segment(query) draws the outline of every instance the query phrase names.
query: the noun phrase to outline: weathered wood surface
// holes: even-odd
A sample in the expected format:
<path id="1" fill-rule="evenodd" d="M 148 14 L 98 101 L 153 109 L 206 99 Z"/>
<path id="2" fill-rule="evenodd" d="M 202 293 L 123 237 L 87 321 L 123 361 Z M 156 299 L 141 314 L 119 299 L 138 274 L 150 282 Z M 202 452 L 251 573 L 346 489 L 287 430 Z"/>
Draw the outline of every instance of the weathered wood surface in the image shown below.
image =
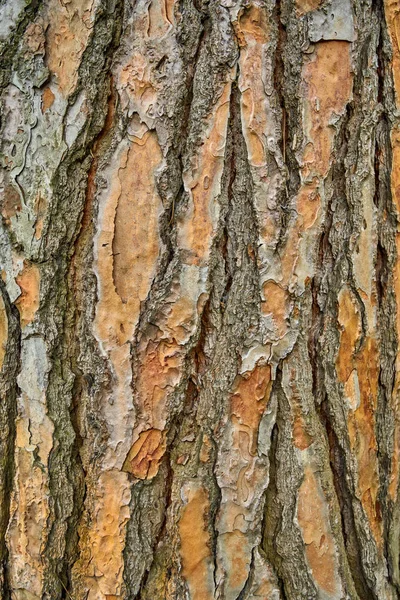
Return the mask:
<path id="1" fill-rule="evenodd" d="M 0 596 L 6 600 L 300 600 L 395 600 L 400 594 L 400 6 L 398 0 L 5 0 L 0 3 L 1 88 L 0 375 Z"/>

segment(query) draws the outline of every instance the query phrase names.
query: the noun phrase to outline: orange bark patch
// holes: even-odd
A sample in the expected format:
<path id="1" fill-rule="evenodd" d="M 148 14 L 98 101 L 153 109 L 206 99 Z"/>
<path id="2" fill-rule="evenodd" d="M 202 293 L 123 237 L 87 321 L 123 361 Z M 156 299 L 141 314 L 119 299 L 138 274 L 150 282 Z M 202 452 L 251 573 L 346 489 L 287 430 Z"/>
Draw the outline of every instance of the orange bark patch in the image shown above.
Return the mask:
<path id="1" fill-rule="evenodd" d="M 297 411 L 294 421 L 293 428 L 293 440 L 294 444 L 298 449 L 303 450 L 307 449 L 311 444 L 313 440 L 306 430 L 304 418 L 302 414 Z"/>
<path id="2" fill-rule="evenodd" d="M 312 146 L 307 149 L 308 156 L 304 156 L 305 163 L 302 170 L 303 177 L 307 178 L 311 172 L 322 178 L 326 176 L 329 166 L 334 130 L 330 125 L 330 121 L 335 114 L 341 114 L 351 94 L 353 79 L 351 69 L 350 43 L 343 41 L 324 41 L 316 44 L 314 53 L 310 55 L 303 69 L 303 78 L 306 89 L 305 95 L 307 99 L 304 116 L 309 139 Z"/>
<path id="3" fill-rule="evenodd" d="M 395 383 L 392 396 L 392 406 L 395 417 L 394 446 L 392 460 L 389 490 L 389 496 L 394 503 L 398 500 L 400 470 L 399 466 L 400 456 L 400 349 L 397 350 Z M 385 0 L 384 4 L 386 21 L 392 45 L 392 59 L 391 64 L 395 91 L 396 107 L 400 108 L 400 14 L 397 0 Z M 391 133 L 392 157 L 391 189 L 397 212 L 397 219 L 400 220 L 400 131 L 398 123 L 393 129 Z M 397 338 L 400 339 L 400 259 L 395 262 L 394 273 L 395 291 L 397 307 L 396 324 Z M 400 233 L 396 234 L 396 242 L 397 256 L 400 257 Z"/>
<path id="4" fill-rule="evenodd" d="M 1 293 L 0 295 L 0 370 L 1 370 L 4 360 L 6 349 L 7 342 L 8 338 L 8 320 L 4 302 Z"/>
<path id="5" fill-rule="evenodd" d="M 392 70 L 394 82 L 396 101 L 397 107 L 400 108 L 400 18 L 399 5 L 397 0 L 384 0 L 385 15 L 392 46 L 393 53 L 392 58 Z"/>
<path id="6" fill-rule="evenodd" d="M 379 356 L 377 341 L 369 336 L 365 339 L 361 348 L 356 352 L 356 347 L 361 334 L 361 318 L 350 292 L 346 287 L 339 295 L 339 307 L 338 320 L 342 329 L 336 367 L 339 379 L 344 385 L 344 390 L 349 404 L 348 427 L 350 445 L 357 458 L 358 468 L 358 487 L 362 503 L 368 517 L 373 534 L 378 545 L 382 545 L 381 519 L 377 504 L 379 484 L 377 453 L 377 444 L 375 434 L 375 414 L 377 403 L 379 368 L 378 362 Z"/>
<path id="7" fill-rule="evenodd" d="M 196 303 L 192 298 L 185 295 L 182 295 L 173 302 L 172 303 L 168 310 L 169 311 L 167 319 L 166 327 L 173 336 L 173 338 L 177 343 L 177 345 L 184 344 L 187 340 L 188 336 L 188 332 L 191 332 L 195 323 L 196 313 Z"/>
<path id="8" fill-rule="evenodd" d="M 182 512 L 179 524 L 179 530 L 181 542 L 181 551 L 182 573 L 189 586 L 191 600 L 210 600 L 214 598 L 211 554 L 210 550 L 211 544 L 210 536 L 206 526 L 210 508 L 208 494 L 204 488 L 200 487 L 196 489 L 189 489 L 187 496 L 188 501 Z"/>
<path id="9" fill-rule="evenodd" d="M 243 125 L 243 130 L 250 162 L 254 166 L 259 167 L 266 164 L 265 145 L 265 137 L 267 129 L 267 116 L 265 108 L 266 96 L 262 77 L 264 44 L 268 43 L 269 33 L 269 25 L 264 8 L 251 5 L 240 17 L 237 29 L 237 33 L 241 47 L 239 61 L 240 74 L 239 81 L 239 88 L 241 92 L 241 113 Z"/>
<path id="10" fill-rule="evenodd" d="M 264 483 L 268 477 L 268 473 L 260 460 L 257 449 L 260 423 L 268 402 L 272 385 L 271 378 L 271 369 L 269 365 L 256 365 L 253 370 L 237 377 L 234 384 L 230 402 L 230 420 L 227 424 L 227 429 L 223 445 L 223 463 L 218 466 L 218 476 L 222 494 L 222 498 L 218 518 L 218 559 L 225 576 L 223 587 L 226 597 L 237 598 L 247 579 L 254 546 L 253 534 L 249 532 L 249 523 L 253 518 L 254 504 L 259 503 Z"/>
<path id="11" fill-rule="evenodd" d="M 381 514 L 378 505 L 379 477 L 378 472 L 377 445 L 375 431 L 375 414 L 377 406 L 377 402 L 379 367 L 378 361 L 379 355 L 376 341 L 369 336 L 365 341 L 361 350 L 355 360 L 358 375 L 360 399 L 360 405 L 354 412 L 350 412 L 348 419 L 348 428 L 351 446 L 357 457 L 358 467 L 358 486 L 361 496 L 361 500 L 369 520 L 372 532 L 379 547 L 382 548 L 383 541 L 382 534 Z"/>
<path id="12" fill-rule="evenodd" d="M 313 226 L 317 218 L 318 213 L 320 209 L 320 196 L 317 190 L 317 179 L 314 179 L 312 183 L 302 186 L 297 198 L 297 212 L 302 218 L 302 229 L 306 230 Z"/>
<path id="13" fill-rule="evenodd" d="M 239 377 L 232 396 L 231 397 L 231 414 L 237 418 L 240 424 L 248 426 L 256 434 L 263 413 L 268 399 L 271 385 L 271 369 L 269 365 L 258 366 L 249 374 Z M 255 434 L 252 445 L 253 452 L 255 452 L 257 441 Z"/>
<path id="14" fill-rule="evenodd" d="M 183 361 L 183 354 L 178 344 L 162 340 L 160 341 L 149 341 L 140 364 L 140 369 L 138 377 L 137 386 L 142 410 L 148 423 L 153 427 L 160 429 L 164 429 L 166 417 L 165 411 L 166 407 L 166 399 L 173 386 L 178 383 Z"/>
<path id="15" fill-rule="evenodd" d="M 339 304 L 338 311 L 338 320 L 341 330 L 339 352 L 336 361 L 336 367 L 340 381 L 344 384 L 347 382 L 353 369 L 353 363 L 352 359 L 356 350 L 356 346 L 361 334 L 361 317 L 350 290 L 347 287 L 340 292 L 338 300 Z"/>
<path id="16" fill-rule="evenodd" d="M 212 447 L 211 441 L 208 435 L 204 435 L 203 437 L 202 444 L 199 456 L 201 462 L 205 463 L 209 461 L 210 459 Z"/>
<path id="17" fill-rule="evenodd" d="M 108 596 L 122 598 L 123 551 L 125 546 L 125 527 L 130 515 L 129 506 L 131 495 L 127 473 L 115 470 L 111 470 L 101 473 L 92 492 L 94 498 L 96 509 L 89 527 L 80 531 L 80 557 L 73 567 L 74 578 L 78 577 L 83 579 L 83 597 L 89 590 L 88 600 L 97 600 Z"/>
<path id="18" fill-rule="evenodd" d="M 114 237 L 112 246 L 114 261 L 113 273 L 115 288 L 123 303 L 126 304 L 130 298 L 135 298 L 137 302 L 146 297 L 149 286 L 149 274 L 152 275 L 159 251 L 158 219 L 159 213 L 159 199 L 155 191 L 154 170 L 161 160 L 160 150 L 155 133 L 148 132 L 140 144 L 132 147 L 129 153 L 125 170 L 121 175 L 121 191 L 116 210 Z M 146 215 L 144 219 L 144 210 Z"/>
<path id="19" fill-rule="evenodd" d="M 319 188 L 328 173 L 335 130 L 331 123 L 332 119 L 343 113 L 345 107 L 351 96 L 353 78 L 351 71 L 350 43 L 342 41 L 317 42 L 314 52 L 305 58 L 302 73 L 301 94 L 303 98 L 303 117 L 305 140 L 302 156 L 302 184 L 296 199 L 296 209 L 299 216 L 293 225 L 282 258 L 282 285 L 287 286 L 294 273 L 303 283 L 310 272 L 310 252 L 315 242 L 316 225 L 321 204 Z"/>
<path id="20" fill-rule="evenodd" d="M 281 256 L 281 260 L 282 280 L 281 284 L 285 287 L 289 286 L 290 279 L 293 274 L 297 262 L 299 258 L 299 247 L 301 240 L 301 234 L 302 232 L 300 219 L 297 219 L 293 226 L 284 249 Z M 300 189 L 299 196 L 301 193 Z"/>
<path id="21" fill-rule="evenodd" d="M 100 285 L 100 296 L 96 316 L 96 327 L 101 339 L 111 346 L 124 344 L 131 338 L 138 319 L 140 304 L 147 296 L 156 267 L 160 244 L 158 225 L 158 219 L 162 209 L 161 200 L 156 190 L 154 178 L 154 172 L 161 160 L 161 153 L 155 132 L 148 132 L 141 145 L 133 143 L 121 156 L 119 167 L 115 169 L 115 173 L 110 192 L 105 204 L 97 246 L 98 250 L 97 268 Z"/>
<path id="22" fill-rule="evenodd" d="M 251 5 L 245 9 L 239 19 L 239 24 L 238 31 L 241 36 L 240 41 L 242 44 L 246 44 L 253 40 L 260 44 L 265 44 L 269 38 L 269 23 L 267 17 L 266 8 L 254 5 Z"/>
<path id="23" fill-rule="evenodd" d="M 237 378 L 231 398 L 231 440 L 232 448 L 235 452 L 236 457 L 226 474 L 237 491 L 234 504 L 227 502 L 225 518 L 229 523 L 229 530 L 236 529 L 243 516 L 244 507 L 253 493 L 254 487 L 257 483 L 258 472 L 255 466 L 257 459 L 258 432 L 261 419 L 268 402 L 272 385 L 271 376 L 271 369 L 269 365 L 259 366 L 257 365 L 253 371 Z"/>
<path id="24" fill-rule="evenodd" d="M 46 213 L 47 207 L 47 201 L 39 194 L 36 200 L 35 207 L 36 216 L 35 229 L 35 238 L 40 239 L 42 234 L 44 223 L 44 218 Z"/>
<path id="25" fill-rule="evenodd" d="M 47 86 L 43 91 L 42 96 L 42 113 L 44 113 L 53 105 L 55 98 L 55 96 L 51 89 Z"/>
<path id="26" fill-rule="evenodd" d="M 70 0 L 67 4 L 58 0 L 49 0 L 48 6 L 49 26 L 47 33 L 47 43 L 46 48 L 48 68 L 56 76 L 59 89 L 62 95 L 66 98 L 75 89 L 78 76 L 78 69 L 81 57 L 86 47 L 89 36 L 91 32 L 90 25 L 90 14 L 93 4 L 93 0 Z"/>
<path id="27" fill-rule="evenodd" d="M 192 175 L 185 173 L 184 178 L 186 188 L 191 191 L 192 204 L 178 233 L 180 247 L 188 251 L 188 264 L 202 265 L 207 262 L 216 226 L 216 219 L 218 208 L 216 204 L 216 200 L 220 192 L 220 185 L 224 161 L 226 134 L 229 114 L 231 83 L 230 81 L 226 84 L 222 94 L 212 112 L 212 116 L 207 133 L 197 158 L 197 164 Z"/>
<path id="28" fill-rule="evenodd" d="M 24 35 L 24 44 L 28 50 L 28 54 L 39 54 L 43 55 L 45 51 L 45 37 L 43 28 L 41 24 L 36 22 L 37 23 L 30 23 L 26 29 Z"/>
<path id="29" fill-rule="evenodd" d="M 223 587 L 228 591 L 229 597 L 236 598 L 238 597 L 245 584 L 249 574 L 251 558 L 251 547 L 247 538 L 246 534 L 238 530 L 225 533 L 220 537 L 220 542 L 223 547 L 224 555 L 224 562 L 226 566 L 226 580 Z"/>
<path id="30" fill-rule="evenodd" d="M 175 0 L 152 0 L 149 6 L 148 13 L 148 29 L 147 33 L 149 38 L 156 38 L 161 37 L 166 34 L 173 24 L 174 22 L 174 8 Z"/>
<path id="31" fill-rule="evenodd" d="M 152 429 L 143 432 L 139 435 L 139 439 L 135 442 L 124 464 L 124 470 L 129 472 L 139 479 L 151 479 L 157 474 L 160 461 L 165 452 L 166 445 L 164 432 L 156 429 Z"/>
<path id="32" fill-rule="evenodd" d="M 287 324 L 286 319 L 288 315 L 288 292 L 285 290 L 278 284 L 273 281 L 268 281 L 263 284 L 263 294 L 265 299 L 261 305 L 262 312 L 265 314 L 272 314 L 277 330 L 278 335 L 281 336 L 287 331 Z"/>
<path id="33" fill-rule="evenodd" d="M 32 263 L 24 260 L 24 266 L 22 270 L 16 278 L 16 281 L 21 290 L 21 294 L 15 302 L 20 314 L 21 322 L 22 327 L 23 327 L 32 322 L 39 307 L 39 297 L 40 275 L 38 267 Z"/>
<path id="34" fill-rule="evenodd" d="M 311 467 L 307 464 L 304 474 L 304 478 L 298 493 L 297 516 L 298 521 L 306 548 L 306 555 L 309 566 L 312 571 L 314 580 L 320 589 L 334 597 L 339 597 L 338 583 L 340 579 L 334 541 L 331 531 L 328 515 L 327 503 L 319 483 Z"/>
<path id="35" fill-rule="evenodd" d="M 294 446 L 300 450 L 305 450 L 313 443 L 313 439 L 307 429 L 306 416 L 305 412 L 302 406 L 302 402 L 301 393 L 298 388 L 298 385 L 296 381 L 296 371 L 291 368 L 290 375 L 290 390 L 291 388 L 290 402 L 292 414 L 292 420 L 293 424 L 292 429 L 293 440 Z"/>
<path id="36" fill-rule="evenodd" d="M 31 435 L 32 425 L 29 425 L 29 420 L 18 419 L 16 426 L 16 448 L 15 461 L 16 473 L 14 481 L 13 495 L 11 497 L 11 517 L 7 532 L 7 543 L 10 559 L 10 569 L 9 574 L 12 590 L 26 589 L 26 598 L 35 599 L 42 597 L 44 580 L 43 549 L 47 542 L 48 530 L 49 508 L 48 504 L 49 492 L 47 482 L 47 465 L 34 464 L 34 456 L 31 449 L 27 451 L 26 446 L 30 446 L 29 439 Z"/>
<path id="37" fill-rule="evenodd" d="M 324 0 L 296 0 L 296 11 L 298 16 L 302 16 L 308 12 L 312 11 L 317 9 L 323 4 Z"/>

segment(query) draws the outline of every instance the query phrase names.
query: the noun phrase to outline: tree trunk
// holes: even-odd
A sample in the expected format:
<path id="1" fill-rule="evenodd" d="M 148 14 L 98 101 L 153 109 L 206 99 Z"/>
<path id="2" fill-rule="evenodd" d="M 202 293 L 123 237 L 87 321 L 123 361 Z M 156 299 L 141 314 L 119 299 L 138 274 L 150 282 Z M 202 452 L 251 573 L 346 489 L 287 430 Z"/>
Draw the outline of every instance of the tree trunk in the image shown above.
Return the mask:
<path id="1" fill-rule="evenodd" d="M 393 600 L 400 597 L 400 51 L 400 6 L 395 0 L 3 0 L 0 4 L 1 85 L 0 374 L 0 596 L 5 600 L 312 600 Z"/>

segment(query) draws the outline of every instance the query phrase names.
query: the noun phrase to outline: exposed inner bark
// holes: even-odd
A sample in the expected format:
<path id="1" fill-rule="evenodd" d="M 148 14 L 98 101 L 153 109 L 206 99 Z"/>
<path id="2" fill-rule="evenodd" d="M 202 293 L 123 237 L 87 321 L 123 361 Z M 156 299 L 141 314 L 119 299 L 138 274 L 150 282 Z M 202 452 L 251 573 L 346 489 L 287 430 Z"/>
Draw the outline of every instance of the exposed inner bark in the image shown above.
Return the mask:
<path id="1" fill-rule="evenodd" d="M 1 79 L 0 314 L 0 597 L 12 600 L 244 600 L 353 599 L 393 600 L 400 595 L 400 347 L 400 120 L 400 15 L 397 0 L 168 0 L 4 0 L 0 7 Z"/>

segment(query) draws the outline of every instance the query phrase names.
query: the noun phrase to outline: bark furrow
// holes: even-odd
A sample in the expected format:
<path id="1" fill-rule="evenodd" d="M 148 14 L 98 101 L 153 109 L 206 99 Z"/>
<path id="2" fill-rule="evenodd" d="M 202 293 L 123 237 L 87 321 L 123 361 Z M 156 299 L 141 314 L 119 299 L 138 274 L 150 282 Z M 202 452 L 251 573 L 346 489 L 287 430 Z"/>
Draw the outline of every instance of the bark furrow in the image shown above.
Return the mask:
<path id="1" fill-rule="evenodd" d="M 394 600 L 400 595 L 400 116 L 400 13 L 397 0 L 5 0 L 0 3 L 0 213 L 0 597 L 12 600 L 312 600 Z"/>

